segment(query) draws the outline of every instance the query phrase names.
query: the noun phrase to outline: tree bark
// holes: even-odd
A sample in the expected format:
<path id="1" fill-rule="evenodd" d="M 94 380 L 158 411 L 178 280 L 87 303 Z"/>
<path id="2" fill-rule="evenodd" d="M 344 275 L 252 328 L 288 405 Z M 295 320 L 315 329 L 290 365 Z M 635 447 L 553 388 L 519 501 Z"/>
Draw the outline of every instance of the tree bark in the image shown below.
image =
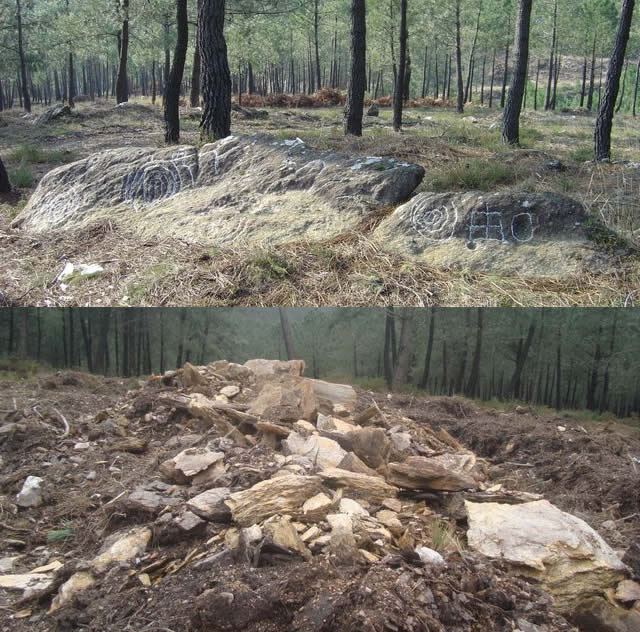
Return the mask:
<path id="1" fill-rule="evenodd" d="M 515 63 L 503 119 L 502 140 L 504 144 L 519 144 L 519 124 L 523 98 L 525 89 L 528 64 L 529 44 L 530 24 L 532 5 L 532 0 L 520 0 L 520 5 L 515 40 Z"/>
<path id="2" fill-rule="evenodd" d="M 434 339 L 435 321 L 435 307 L 432 307 L 430 312 L 428 340 L 425 354 L 425 358 L 422 378 L 419 384 L 419 388 L 426 389 L 428 384 Z"/>
<path id="3" fill-rule="evenodd" d="M 400 40 L 399 63 L 398 74 L 395 81 L 393 99 L 393 126 L 395 131 L 400 132 L 402 125 L 402 121 L 406 65 L 408 33 L 407 28 L 407 0 L 401 0 Z"/>
<path id="4" fill-rule="evenodd" d="M 68 82 L 68 103 L 71 108 L 75 107 L 76 85 L 75 77 L 74 60 L 73 52 L 69 52 L 68 59 L 68 71 L 69 75 Z"/>
<path id="5" fill-rule="evenodd" d="M 12 188 L 10 182 L 6 169 L 0 157 L 0 193 L 10 193 Z"/>
<path id="6" fill-rule="evenodd" d="M 195 45 L 194 50 L 192 70 L 191 80 L 190 103 L 192 108 L 198 107 L 200 103 L 200 85 L 201 59 L 197 26 L 196 28 Z M 201 0 L 198 0 L 198 7 L 199 5 Z"/>
<path id="7" fill-rule="evenodd" d="M 285 308 L 280 307 L 279 310 L 280 323 L 282 336 L 288 360 L 295 360 L 295 353 L 293 343 L 293 337 L 287 313 Z"/>
<path id="8" fill-rule="evenodd" d="M 116 85 L 116 103 L 128 102 L 128 85 L 127 68 L 128 56 L 129 34 L 129 0 L 122 0 L 123 21 L 122 25 L 119 64 Z"/>
<path id="9" fill-rule="evenodd" d="M 16 0 L 18 36 L 18 48 L 20 68 L 21 89 L 24 110 L 27 112 L 31 112 L 31 99 L 28 87 L 26 62 L 24 48 L 22 18 L 22 9 L 21 0 Z"/>
<path id="10" fill-rule="evenodd" d="M 619 89 L 620 77 L 623 66 L 632 20 L 635 0 L 623 0 L 616 37 L 607 75 L 604 94 L 599 107 L 596 121 L 595 138 L 595 161 L 609 160 L 611 155 L 611 134 L 614 111 Z"/>
<path id="11" fill-rule="evenodd" d="M 558 1 L 555 0 L 554 7 L 553 21 L 552 38 L 549 61 L 549 72 L 544 110 L 549 110 L 551 106 L 552 90 L 554 71 L 554 60 L 556 44 L 557 24 L 557 13 Z"/>
<path id="12" fill-rule="evenodd" d="M 180 89 L 182 81 L 188 43 L 188 29 L 187 0 L 176 0 L 176 11 L 177 39 L 173 63 L 165 90 L 164 110 L 165 126 L 165 143 L 170 144 L 179 144 L 180 136 L 179 107 Z"/>
<path id="13" fill-rule="evenodd" d="M 345 134 L 351 134 L 357 136 L 362 136 L 362 125 L 366 77 L 366 11 L 365 0 L 352 0 L 351 9 L 351 69 L 349 78 L 344 127 Z"/>
<path id="14" fill-rule="evenodd" d="M 457 89 L 457 111 L 460 115 L 464 112 L 464 88 L 462 72 L 461 30 L 461 0 L 456 0 L 455 15 L 456 54 Z"/>
<path id="15" fill-rule="evenodd" d="M 394 372 L 393 383 L 393 390 L 397 390 L 408 384 L 408 377 L 411 358 L 412 355 L 410 341 L 411 335 L 413 312 L 411 308 L 403 308 L 400 315 L 401 323 L 401 329 L 399 342 L 397 364 Z"/>
<path id="16" fill-rule="evenodd" d="M 591 111 L 593 106 L 593 97 L 595 86 L 595 75 L 596 53 L 596 33 L 594 33 L 591 62 L 590 73 L 589 88 L 587 98 L 587 110 Z"/>
<path id="17" fill-rule="evenodd" d="M 202 82 L 204 106 L 200 127 L 202 136 L 211 139 L 222 139 L 230 135 L 231 125 L 231 96 L 232 86 L 227 54 L 227 47 L 224 35 L 225 0 L 208 0 L 201 3 L 199 10 L 198 23 L 202 70 Z"/>
<path id="18" fill-rule="evenodd" d="M 316 90 L 320 90 L 322 86 L 321 71 L 320 65 L 319 42 L 319 0 L 315 0 L 314 7 L 314 28 L 315 50 Z"/>
<path id="19" fill-rule="evenodd" d="M 476 340 L 476 344 L 471 371 L 467 384 L 466 395 L 471 398 L 475 398 L 479 388 L 480 373 L 482 350 L 483 326 L 483 308 L 477 308 L 477 319 Z"/>

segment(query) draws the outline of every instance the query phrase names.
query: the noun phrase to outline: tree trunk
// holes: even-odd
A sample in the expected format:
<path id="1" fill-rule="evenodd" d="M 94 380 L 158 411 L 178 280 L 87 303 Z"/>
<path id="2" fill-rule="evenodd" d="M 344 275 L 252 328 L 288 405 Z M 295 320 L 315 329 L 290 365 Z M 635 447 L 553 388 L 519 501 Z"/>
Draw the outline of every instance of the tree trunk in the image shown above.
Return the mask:
<path id="1" fill-rule="evenodd" d="M 200 103 L 200 82 L 201 60 L 198 36 L 198 30 L 196 27 L 196 32 L 191 79 L 190 104 L 192 108 L 198 107 Z M 248 91 L 251 93 L 251 86 Z M 199 0 L 198 5 L 200 4 L 200 0 Z"/>
<path id="2" fill-rule="evenodd" d="M 435 307 L 431 307 L 430 314 L 428 339 L 426 351 L 422 378 L 419 384 L 419 388 L 426 389 L 428 384 L 430 369 L 434 338 L 435 322 L 435 313 L 436 315 Z"/>
<path id="3" fill-rule="evenodd" d="M 510 46 L 508 43 L 505 52 L 505 56 L 503 78 L 501 94 L 501 108 L 505 108 L 506 96 L 506 89 L 508 77 L 508 70 L 509 60 Z"/>
<path id="4" fill-rule="evenodd" d="M 544 109 L 548 111 L 551 107 L 552 89 L 554 73 L 554 59 L 556 46 L 557 22 L 557 14 L 558 0 L 555 0 L 554 7 L 553 21 L 552 38 L 549 61 L 549 71 Z"/>
<path id="5" fill-rule="evenodd" d="M 293 338 L 286 308 L 279 307 L 279 311 L 281 332 L 288 360 L 295 360 L 295 353 L 293 343 Z"/>
<path id="6" fill-rule="evenodd" d="M 495 77 L 496 52 L 495 47 L 493 51 L 492 67 L 490 84 L 489 105 L 490 110 L 493 106 L 493 96 Z"/>
<path id="7" fill-rule="evenodd" d="M 179 107 L 180 89 L 182 81 L 188 43 L 188 29 L 187 0 L 176 0 L 176 11 L 177 39 L 173 63 L 165 90 L 164 110 L 165 126 L 165 143 L 170 144 L 179 144 L 180 136 Z"/>
<path id="8" fill-rule="evenodd" d="M 314 7 L 314 28 L 315 50 L 316 90 L 321 90 L 322 85 L 320 61 L 319 46 L 319 0 L 315 0 Z"/>
<path id="9" fill-rule="evenodd" d="M 352 0 L 351 9 L 352 26 L 351 31 L 351 69 L 349 78 L 344 127 L 345 134 L 351 134 L 357 136 L 362 136 L 362 125 L 366 77 L 366 11 L 365 0 Z"/>
<path id="10" fill-rule="evenodd" d="M 75 77 L 74 60 L 73 53 L 69 51 L 68 60 L 68 71 L 69 75 L 68 84 L 68 103 L 71 108 L 75 107 L 76 85 Z"/>
<path id="11" fill-rule="evenodd" d="M 391 389 L 393 384 L 393 374 L 396 354 L 395 347 L 395 316 L 393 306 L 386 309 L 385 320 L 384 354 L 384 368 L 385 382 L 388 389 Z"/>
<path id="12" fill-rule="evenodd" d="M 479 385 L 481 362 L 482 348 L 483 326 L 483 308 L 477 308 L 477 319 L 476 340 L 476 344 L 471 371 L 467 384 L 466 395 L 472 399 L 476 397 L 479 389 Z"/>
<path id="13" fill-rule="evenodd" d="M 394 85 L 393 104 L 393 126 L 395 131 L 400 132 L 402 125 L 403 103 L 406 66 L 408 33 L 407 28 L 407 0 L 401 0 L 400 38 L 399 63 L 398 74 Z"/>
<path id="14" fill-rule="evenodd" d="M 456 0 L 455 15 L 456 54 L 457 91 L 457 112 L 461 115 L 464 111 L 464 88 L 462 72 L 461 30 L 461 0 Z"/>
<path id="15" fill-rule="evenodd" d="M 622 83 L 622 88 L 620 93 L 620 97 L 618 101 L 618 104 L 615 110 L 616 114 L 621 110 L 623 103 L 625 94 L 626 86 L 626 82 L 628 71 L 628 65 L 629 63 L 627 59 L 624 67 Z"/>
<path id="16" fill-rule="evenodd" d="M 482 3 L 479 2 L 478 12 L 475 33 L 469 57 L 467 79 L 465 89 L 465 102 L 468 102 L 471 98 L 472 71 L 475 61 L 475 53 L 480 27 L 480 21 L 482 9 Z"/>
<path id="17" fill-rule="evenodd" d="M 201 59 L 203 73 L 202 78 L 203 98 L 204 102 L 202 119 L 200 124 L 201 134 L 204 138 L 215 140 L 229 137 L 231 128 L 231 96 L 232 86 L 227 54 L 227 47 L 224 35 L 225 0 L 209 0 L 200 4 L 198 22 Z"/>
<path id="18" fill-rule="evenodd" d="M 583 62 L 582 80 L 581 84 L 580 103 L 580 108 L 583 108 L 586 92 L 586 88 L 587 66 L 587 58 L 585 55 Z"/>
<path id="19" fill-rule="evenodd" d="M 587 109 L 591 112 L 593 105 L 593 97 L 595 86 L 595 74 L 596 52 L 596 33 L 594 33 L 591 62 L 589 87 L 587 99 Z"/>
<path id="20" fill-rule="evenodd" d="M 634 88 L 633 102 L 632 111 L 632 116 L 635 117 L 636 115 L 636 111 L 638 91 L 640 76 L 640 61 L 639 59 L 636 70 L 636 74 Z"/>
<path id="21" fill-rule="evenodd" d="M 128 85 L 127 68 L 128 56 L 129 34 L 129 0 L 122 0 L 123 21 L 122 25 L 119 64 L 116 85 L 116 103 L 128 102 Z"/>
<path id="22" fill-rule="evenodd" d="M 620 77 L 624 61 L 632 20 L 635 0 L 623 0 L 617 32 L 606 81 L 604 94 L 599 107 L 596 121 L 595 140 L 595 161 L 609 160 L 611 153 L 611 134 L 615 104 L 618 96 Z"/>
<path id="23" fill-rule="evenodd" d="M 410 364 L 412 353 L 412 348 L 410 344 L 413 314 L 412 308 L 403 308 L 400 315 L 401 323 L 401 329 L 399 343 L 397 363 L 394 373 L 393 382 L 393 390 L 398 390 L 407 384 Z"/>
<path id="24" fill-rule="evenodd" d="M 530 24 L 532 0 L 520 0 L 520 6 L 515 39 L 515 64 L 503 118 L 502 140 L 504 144 L 519 144 L 519 123 L 526 80 L 528 64 Z"/>
<path id="25" fill-rule="evenodd" d="M 156 63 L 155 58 L 152 63 L 152 104 L 156 103 L 157 90 L 156 73 Z"/>
<path id="26" fill-rule="evenodd" d="M 12 188 L 10 182 L 6 169 L 0 157 L 0 193 L 10 193 Z"/>
<path id="27" fill-rule="evenodd" d="M 18 40 L 18 48 L 20 68 L 20 74 L 23 105 L 25 112 L 31 112 L 31 99 L 28 87 L 26 62 L 24 50 L 22 18 L 22 9 L 21 0 L 16 0 L 17 14 Z"/>

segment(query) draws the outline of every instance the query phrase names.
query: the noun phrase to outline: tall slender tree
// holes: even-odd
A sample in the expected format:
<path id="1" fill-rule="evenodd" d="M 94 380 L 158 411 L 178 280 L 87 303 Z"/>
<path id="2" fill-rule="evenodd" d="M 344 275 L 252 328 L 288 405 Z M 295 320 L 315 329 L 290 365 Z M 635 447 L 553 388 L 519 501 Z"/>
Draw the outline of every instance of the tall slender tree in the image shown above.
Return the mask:
<path id="1" fill-rule="evenodd" d="M 456 48 L 456 63 L 457 85 L 457 91 L 456 108 L 458 113 L 464 113 L 464 85 L 463 80 L 462 57 L 461 34 L 462 27 L 461 20 L 461 0 L 456 0 L 455 5 L 455 26 Z"/>
<path id="2" fill-rule="evenodd" d="M 179 100 L 188 43 L 188 29 L 187 0 L 176 0 L 176 10 L 177 38 L 173 62 L 168 81 L 165 88 L 164 110 L 165 128 L 165 142 L 169 144 L 179 143 L 180 137 L 179 106 Z"/>
<path id="3" fill-rule="evenodd" d="M 127 102 L 129 97 L 128 74 L 128 58 L 129 36 L 129 0 L 119 0 L 119 7 L 122 18 L 122 23 L 120 37 L 119 63 L 116 84 L 116 98 L 117 104 Z"/>
<path id="4" fill-rule="evenodd" d="M 24 49 L 23 26 L 23 14 L 21 0 L 16 0 L 17 33 L 18 37 L 18 50 L 20 66 L 20 79 L 24 110 L 27 112 L 31 112 L 31 99 L 27 75 L 27 71 L 26 58 Z"/>
<path id="5" fill-rule="evenodd" d="M 362 136 L 362 126 L 364 99 L 366 84 L 366 7 L 365 0 L 352 0 L 351 7 L 351 71 L 349 77 L 347 103 L 346 101 L 344 128 L 345 134 L 351 134 L 357 136 Z"/>
<path id="6" fill-rule="evenodd" d="M 604 92 L 597 115 L 595 131 L 595 161 L 609 160 L 611 156 L 611 135 L 615 105 L 618 96 L 620 81 L 620 76 L 623 68 L 627 45 L 629 38 L 635 3 L 635 0 L 622 0 L 622 4 L 617 31 L 606 80 Z"/>
<path id="7" fill-rule="evenodd" d="M 203 137 L 211 139 L 221 139 L 230 135 L 231 123 L 231 103 L 232 85 L 227 53 L 227 47 L 224 34 L 225 12 L 225 0 L 203 0 L 199 6 L 198 17 L 198 33 L 201 56 L 202 70 L 202 88 L 204 104 L 200 128 Z"/>
<path id="8" fill-rule="evenodd" d="M 503 144 L 519 144 L 519 126 L 527 75 L 529 48 L 530 25 L 532 6 L 532 0 L 520 0 L 520 4 L 515 37 L 515 62 L 503 117 L 502 140 Z"/>
<path id="9" fill-rule="evenodd" d="M 401 0 L 400 37 L 399 64 L 398 72 L 394 86 L 393 101 L 393 126 L 395 131 L 400 132 L 402 125 L 403 106 L 407 51 L 408 30 L 407 23 L 407 0 Z"/>

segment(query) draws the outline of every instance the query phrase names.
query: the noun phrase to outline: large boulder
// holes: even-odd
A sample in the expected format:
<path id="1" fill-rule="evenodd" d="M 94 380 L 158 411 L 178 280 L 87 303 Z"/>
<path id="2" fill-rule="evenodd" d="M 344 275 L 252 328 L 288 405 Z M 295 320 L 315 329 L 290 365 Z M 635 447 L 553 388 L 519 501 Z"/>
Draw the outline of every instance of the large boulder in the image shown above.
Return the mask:
<path id="1" fill-rule="evenodd" d="M 578 272 L 587 267 L 594 269 L 603 268 L 611 260 L 598 247 L 599 241 L 606 241 L 608 249 L 622 246 L 614 235 L 590 221 L 582 204 L 565 196 L 555 193 L 500 192 L 496 193 L 469 192 L 465 193 L 420 193 L 383 221 L 374 233 L 375 239 L 385 248 L 431 265 L 500 273 L 518 273 L 530 277 L 559 277 Z"/>
<path id="2" fill-rule="evenodd" d="M 467 538 L 470 547 L 489 557 L 503 560 L 513 565 L 520 572 L 535 579 L 554 599 L 554 605 L 560 612 L 571 613 L 586 598 L 603 593 L 609 588 L 614 588 L 625 576 L 627 568 L 619 559 L 614 550 L 584 521 L 557 508 L 545 499 L 517 505 L 465 502 L 469 523 Z"/>
<path id="3" fill-rule="evenodd" d="M 234 244 L 276 244 L 299 239 L 322 240 L 357 227 L 367 215 L 382 207 L 397 204 L 407 199 L 424 177 L 424 168 L 385 158 L 353 158 L 332 152 L 312 150 L 299 140 L 278 140 L 265 136 L 232 136 L 201 148 L 182 146 L 160 149 L 131 147 L 109 150 L 58 168 L 47 174 L 14 224 L 38 231 L 54 228 L 74 228 L 106 217 L 147 235 L 168 235 L 222 246 Z"/>

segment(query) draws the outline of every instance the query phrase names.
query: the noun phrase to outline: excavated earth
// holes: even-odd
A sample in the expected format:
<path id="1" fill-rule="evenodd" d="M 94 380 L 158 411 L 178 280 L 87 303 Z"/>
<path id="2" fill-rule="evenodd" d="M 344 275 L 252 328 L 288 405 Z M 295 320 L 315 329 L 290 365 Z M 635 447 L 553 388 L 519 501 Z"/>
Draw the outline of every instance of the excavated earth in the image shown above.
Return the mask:
<path id="1" fill-rule="evenodd" d="M 249 368 L 222 362 L 181 370 L 140 382 L 62 371 L 30 381 L 4 383 L 0 398 L 0 576 L 40 571 L 49 585 L 20 591 L 0 589 L 0 630 L 121 630 L 377 631 L 495 631 L 550 632 L 576 629 L 552 607 L 552 598 L 506 563 L 474 552 L 466 542 L 465 492 L 401 488 L 396 498 L 381 498 L 395 488 L 377 477 L 376 490 L 358 486 L 356 480 L 380 461 L 389 481 L 402 481 L 402 467 L 426 456 L 463 462 L 463 470 L 448 470 L 436 486 L 452 489 L 477 486 L 475 494 L 521 502 L 541 496 L 593 526 L 627 563 L 629 578 L 640 579 L 640 462 L 640 437 L 636 429 L 612 423 L 603 425 L 557 415 L 538 417 L 533 410 L 496 411 L 482 408 L 464 399 L 375 394 L 297 377 L 301 364 L 276 364 L 276 375 L 255 361 Z M 210 488 L 231 490 L 233 501 L 217 503 L 208 520 L 184 511 L 184 503 Z M 42 478 L 41 505 L 21 508 L 16 500 L 28 475 Z M 305 500 L 321 488 L 327 494 L 303 515 L 290 485 L 301 480 Z M 89 576 L 94 583 L 63 601 L 60 585 Z M 299 437 L 317 446 L 313 460 L 303 456 L 296 447 Z M 439 551 L 445 564 L 416 554 L 420 545 Z M 626 603 L 621 611 L 631 627 L 639 604 Z M 212 464 L 193 477 L 194 462 L 204 454 Z M 598 627 L 588 621 L 581 630 L 633 630 L 629 627 Z M 344 529 L 345 511 L 353 511 L 353 532 Z M 264 486 L 278 485 L 280 496 L 270 500 Z M 355 435 L 343 434 L 348 423 L 363 427 Z M 123 535 L 136 540 L 130 551 L 122 547 Z M 330 464 L 340 459 L 341 477 Z"/>

